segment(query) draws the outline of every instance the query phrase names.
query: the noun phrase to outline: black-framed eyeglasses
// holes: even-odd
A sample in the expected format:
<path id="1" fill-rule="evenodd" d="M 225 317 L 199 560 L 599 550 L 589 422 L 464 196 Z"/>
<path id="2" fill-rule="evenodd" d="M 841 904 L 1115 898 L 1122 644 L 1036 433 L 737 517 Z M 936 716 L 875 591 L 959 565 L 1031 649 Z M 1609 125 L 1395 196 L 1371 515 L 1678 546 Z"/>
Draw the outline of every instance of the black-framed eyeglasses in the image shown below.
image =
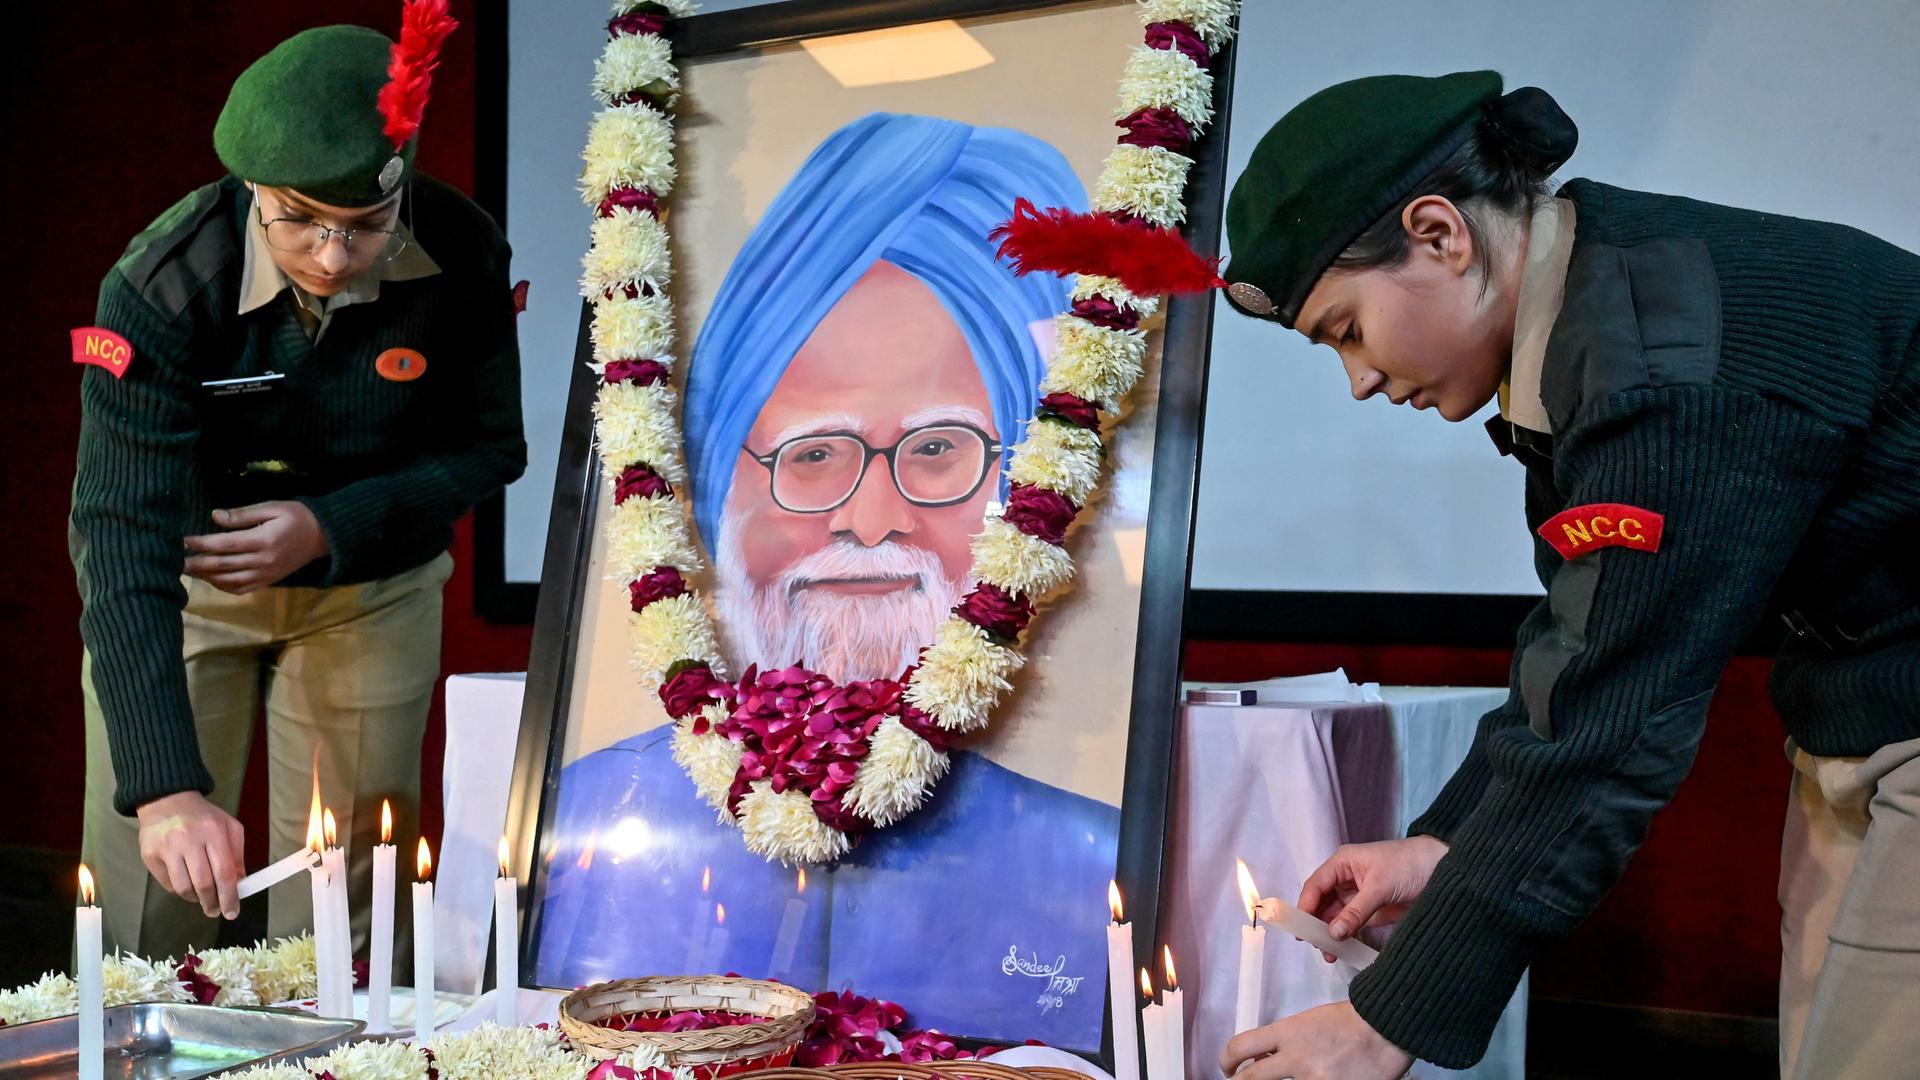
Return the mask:
<path id="1" fill-rule="evenodd" d="M 396 229 L 357 228 L 349 229 L 336 229 L 311 219 L 296 217 L 279 217 L 268 221 L 256 195 L 253 206 L 271 247 L 291 253 L 312 255 L 319 252 L 337 235 L 350 256 L 364 256 L 371 253 L 380 261 L 391 261 L 407 247 L 407 238 Z"/>
<path id="2" fill-rule="evenodd" d="M 990 463 L 1005 447 L 972 425 L 951 423 L 921 427 L 909 432 L 891 446 L 875 448 L 854 432 L 840 431 L 793 437 L 763 456 L 743 446 L 742 451 L 769 470 L 771 495 L 779 508 L 796 513 L 819 513 L 834 510 L 847 502 L 857 490 L 874 458 L 886 458 L 897 492 L 910 503 L 928 508 L 963 503 L 977 492 L 987 476 Z"/>

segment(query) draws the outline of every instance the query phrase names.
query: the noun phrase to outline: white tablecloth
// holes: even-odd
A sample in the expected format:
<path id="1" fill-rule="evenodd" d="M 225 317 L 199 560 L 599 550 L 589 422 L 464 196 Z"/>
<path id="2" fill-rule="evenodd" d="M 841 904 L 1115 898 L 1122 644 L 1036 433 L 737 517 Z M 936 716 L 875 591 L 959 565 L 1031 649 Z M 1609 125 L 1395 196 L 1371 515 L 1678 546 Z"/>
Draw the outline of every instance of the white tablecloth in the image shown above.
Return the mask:
<path id="1" fill-rule="evenodd" d="M 1231 1033 L 1241 925 L 1245 917 L 1233 884 L 1233 859 L 1245 858 L 1263 894 L 1294 900 L 1305 876 L 1340 844 L 1395 837 L 1429 804 L 1469 746 L 1477 719 L 1505 697 L 1504 689 L 1386 688 L 1384 704 L 1192 706 L 1184 712 L 1164 913 L 1187 993 L 1189 1077 L 1217 1076 L 1217 1054 Z M 456 676 L 449 678 L 444 857 L 436 901 L 438 981 L 443 988 L 472 992 L 482 983 L 490 924 L 495 845 L 502 830 L 524 682 L 515 676 Z M 1274 1018 L 1346 997 L 1339 968 L 1324 964 L 1310 947 L 1269 931 L 1264 1002 L 1267 1015 Z M 1524 1077 L 1525 981 L 1501 1020 L 1485 1061 L 1462 1074 L 1417 1065 L 1416 1077 L 1467 1076 L 1482 1080 Z"/>

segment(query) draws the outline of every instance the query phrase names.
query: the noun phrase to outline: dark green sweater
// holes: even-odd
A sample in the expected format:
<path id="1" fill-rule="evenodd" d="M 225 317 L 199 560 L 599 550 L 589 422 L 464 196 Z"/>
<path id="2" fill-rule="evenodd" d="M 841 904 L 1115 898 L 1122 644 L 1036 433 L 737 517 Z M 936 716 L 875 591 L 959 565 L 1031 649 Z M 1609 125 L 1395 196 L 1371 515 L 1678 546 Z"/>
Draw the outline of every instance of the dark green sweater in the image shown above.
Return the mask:
<path id="1" fill-rule="evenodd" d="M 182 657 L 184 535 L 214 532 L 210 511 L 273 498 L 298 498 L 313 509 L 332 551 L 280 583 L 284 586 L 334 586 L 385 578 L 427 562 L 450 545 L 454 519 L 524 470 L 518 357 L 506 243 L 491 218 L 450 186 L 416 173 L 405 218 L 443 272 L 414 280 L 383 282 L 376 301 L 340 307 L 316 345 L 299 324 L 290 292 L 245 315 L 237 314 L 250 193 L 232 176 L 189 194 L 135 239 L 101 284 L 96 323 L 129 339 L 134 357 L 122 379 L 90 365 L 81 377 L 82 421 L 69 541 L 83 604 L 81 627 L 110 741 L 121 813 L 168 793 L 213 787 L 198 750 Z M 428 360 L 425 375 L 393 382 L 376 373 L 375 358 L 392 347 L 415 348 Z M 285 375 L 264 393 L 215 398 L 201 384 L 273 371 Z M 284 462 L 291 470 L 262 473 L 249 463 Z"/>
<path id="2" fill-rule="evenodd" d="M 1657 553 L 1614 546 L 1569 560 L 1537 540 L 1536 565 L 1548 594 L 1520 629 L 1508 703 L 1483 718 L 1471 753 L 1411 833 L 1440 837 L 1451 849 L 1376 964 L 1353 981 L 1350 1000 L 1365 1020 L 1403 1049 L 1445 1067 L 1477 1062 L 1521 974 L 1543 946 L 1573 929 L 1612 886 L 1692 763 L 1713 688 L 1732 653 L 1770 610 L 1793 607 L 1849 623 L 1858 642 L 1791 640 L 1777 661 L 1772 693 L 1793 739 L 1814 755 L 1866 755 L 1887 743 L 1920 737 L 1920 576 L 1907 568 L 1920 514 L 1920 258 L 1853 229 L 1574 181 L 1560 192 L 1578 207 L 1564 306 L 1549 339 L 1541 393 L 1555 432 L 1547 452 L 1525 454 L 1530 528 L 1571 507 L 1620 502 L 1665 515 L 1665 534 Z"/>

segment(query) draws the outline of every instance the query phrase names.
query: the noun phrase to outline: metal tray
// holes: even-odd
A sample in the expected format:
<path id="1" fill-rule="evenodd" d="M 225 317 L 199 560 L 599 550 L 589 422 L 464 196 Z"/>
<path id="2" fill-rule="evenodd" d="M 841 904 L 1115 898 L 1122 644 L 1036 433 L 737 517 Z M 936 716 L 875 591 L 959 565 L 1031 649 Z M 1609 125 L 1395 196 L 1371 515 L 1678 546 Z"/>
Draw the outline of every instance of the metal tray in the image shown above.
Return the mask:
<path id="1" fill-rule="evenodd" d="M 108 1008 L 104 1014 L 104 1041 L 107 1053 L 105 1080 L 175 1080 L 212 1075 L 247 1066 L 297 1060 L 333 1049 L 363 1030 L 363 1021 L 323 1018 L 289 1010 L 262 1008 L 233 1008 L 173 1003 L 146 1003 Z M 77 1075 L 77 1018 L 71 1015 L 0 1029 L 0 1080 L 36 1080 Z"/>

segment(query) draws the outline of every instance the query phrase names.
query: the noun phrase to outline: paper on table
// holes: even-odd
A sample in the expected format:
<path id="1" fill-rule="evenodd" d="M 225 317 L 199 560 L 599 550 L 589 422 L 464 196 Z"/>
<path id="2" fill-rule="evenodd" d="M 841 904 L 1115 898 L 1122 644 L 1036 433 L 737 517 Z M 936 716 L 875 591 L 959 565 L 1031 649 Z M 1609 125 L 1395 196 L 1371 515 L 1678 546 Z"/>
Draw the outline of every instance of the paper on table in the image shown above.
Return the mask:
<path id="1" fill-rule="evenodd" d="M 1232 689 L 1247 689 L 1255 691 L 1259 704 L 1316 704 L 1379 701 L 1377 684 L 1372 684 L 1373 696 L 1368 695 L 1367 688 L 1351 683 L 1342 667 L 1331 672 L 1220 685 Z"/>

